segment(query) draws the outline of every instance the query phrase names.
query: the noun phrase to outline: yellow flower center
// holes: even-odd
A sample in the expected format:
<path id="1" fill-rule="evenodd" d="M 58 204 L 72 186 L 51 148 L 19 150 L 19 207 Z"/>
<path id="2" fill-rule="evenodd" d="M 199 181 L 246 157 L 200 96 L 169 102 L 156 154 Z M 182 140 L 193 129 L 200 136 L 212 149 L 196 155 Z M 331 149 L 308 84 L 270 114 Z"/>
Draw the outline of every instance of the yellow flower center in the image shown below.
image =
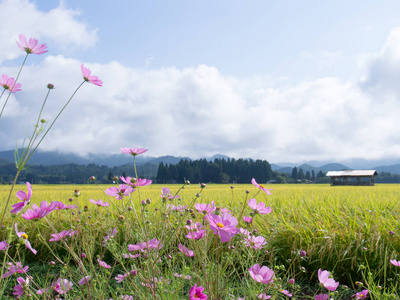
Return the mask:
<path id="1" fill-rule="evenodd" d="M 21 237 L 25 238 L 23 239 L 28 239 L 28 235 L 27 234 L 22 234 Z"/>
<path id="2" fill-rule="evenodd" d="M 217 221 L 217 225 L 219 228 L 223 228 L 224 226 L 222 223 L 218 222 Z"/>
<path id="3" fill-rule="evenodd" d="M 263 188 L 265 187 L 261 184 L 258 185 Z"/>

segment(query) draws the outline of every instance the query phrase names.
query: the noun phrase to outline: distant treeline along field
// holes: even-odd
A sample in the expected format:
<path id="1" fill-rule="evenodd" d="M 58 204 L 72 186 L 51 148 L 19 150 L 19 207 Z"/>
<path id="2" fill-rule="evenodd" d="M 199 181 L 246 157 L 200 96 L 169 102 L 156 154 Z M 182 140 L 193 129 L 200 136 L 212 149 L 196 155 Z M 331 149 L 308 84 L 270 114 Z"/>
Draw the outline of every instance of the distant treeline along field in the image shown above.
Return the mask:
<path id="1" fill-rule="evenodd" d="M 206 159 L 193 160 L 181 159 L 178 164 L 150 163 L 137 166 L 138 175 L 142 178 L 152 179 L 156 183 L 181 183 L 187 180 L 193 183 L 205 182 L 222 183 L 249 183 L 252 178 L 256 178 L 258 182 L 267 183 L 329 183 L 329 178 L 320 170 L 316 175 L 313 170 L 304 172 L 301 168 L 293 167 L 291 174 L 273 171 L 268 161 L 264 160 L 240 159 L 227 159 L 223 158 L 210 161 Z M 105 165 L 91 164 L 83 165 L 71 164 L 49 166 L 41 165 L 33 165 L 22 171 L 19 177 L 19 181 L 23 182 L 27 181 L 34 184 L 84 184 L 89 183 L 90 176 L 95 176 L 98 183 L 112 183 L 115 176 L 128 176 L 135 177 L 134 172 L 133 164 L 127 164 L 119 166 L 111 167 Z M 0 164 L 0 184 L 7 184 L 14 179 L 16 169 L 13 163 Z M 400 175 L 382 172 L 375 179 L 375 183 L 400 183 Z"/>

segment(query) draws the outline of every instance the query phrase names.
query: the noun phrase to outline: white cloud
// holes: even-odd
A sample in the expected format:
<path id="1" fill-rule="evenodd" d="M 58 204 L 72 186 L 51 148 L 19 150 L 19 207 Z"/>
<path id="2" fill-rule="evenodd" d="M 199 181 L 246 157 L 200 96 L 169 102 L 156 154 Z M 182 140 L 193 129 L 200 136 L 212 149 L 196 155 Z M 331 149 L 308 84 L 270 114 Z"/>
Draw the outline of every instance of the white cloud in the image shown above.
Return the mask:
<path id="1" fill-rule="evenodd" d="M 43 43 L 52 41 L 60 49 L 64 51 L 68 51 L 72 48 L 85 48 L 94 46 L 97 40 L 97 30 L 90 27 L 78 19 L 80 12 L 68 9 L 61 5 L 47 12 L 40 11 L 35 4 L 27 0 L 4 0 L 0 2 L 0 19 L 4 26 L 0 26 L 0 34 L 2 37 L 2 43 L 0 43 L 0 63 L 5 60 L 9 60 L 23 55 L 22 51 L 16 51 L 16 41 L 20 33 L 24 34 L 28 37 L 34 37 L 38 39 L 39 43 Z"/>
<path id="2" fill-rule="evenodd" d="M 293 86 L 277 84 L 281 79 L 256 77 L 243 79 L 223 75 L 215 67 L 202 65 L 180 69 L 171 67 L 151 70 L 129 68 L 116 61 L 105 64 L 90 64 L 86 65 L 104 82 L 103 88 L 85 83 L 61 116 L 41 146 L 42 150 L 56 150 L 84 155 L 91 153 L 118 153 L 120 147 L 149 147 L 148 155 L 180 155 L 198 157 L 221 153 L 237 157 L 267 158 L 270 162 L 333 159 L 341 159 L 354 157 L 377 158 L 388 156 L 399 156 L 400 135 L 397 128 L 400 111 L 398 79 L 400 59 L 400 29 L 395 29 L 390 35 L 382 51 L 368 60 L 367 73 L 363 82 L 347 82 L 331 76 L 302 82 Z M 31 131 L 46 92 L 46 84 L 51 81 L 57 87 L 51 93 L 42 116 L 51 122 L 82 80 L 79 61 L 68 57 L 60 49 L 61 55 L 50 54 L 41 57 L 36 64 L 25 66 L 20 79 L 24 90 L 14 95 L 0 121 L 0 151 L 14 148 L 16 140 L 20 143 Z M 29 11 L 44 18 L 56 18 L 82 29 L 81 35 L 70 37 L 69 44 L 80 47 L 85 45 L 84 33 L 95 40 L 97 35 L 76 19 L 76 12 L 67 11 L 62 6 L 45 14 L 27 1 L 13 1 L 19 5 L 26 4 Z M 54 39 L 67 34 L 63 26 L 53 25 L 51 35 L 44 27 L 31 25 L 38 19 L 25 12 L 29 25 L 35 28 L 33 34 Z M 11 57 L 16 50 L 14 37 L 22 28 L 18 28 L 17 33 L 1 31 L 5 38 L 0 47 L 0 57 Z M 10 74 L 17 74 L 18 66 L 2 66 L 2 70 Z M 327 52 L 325 56 L 331 61 L 338 58 L 337 54 Z M 3 0 L 0 4 L 0 11 L 12 2 Z"/>

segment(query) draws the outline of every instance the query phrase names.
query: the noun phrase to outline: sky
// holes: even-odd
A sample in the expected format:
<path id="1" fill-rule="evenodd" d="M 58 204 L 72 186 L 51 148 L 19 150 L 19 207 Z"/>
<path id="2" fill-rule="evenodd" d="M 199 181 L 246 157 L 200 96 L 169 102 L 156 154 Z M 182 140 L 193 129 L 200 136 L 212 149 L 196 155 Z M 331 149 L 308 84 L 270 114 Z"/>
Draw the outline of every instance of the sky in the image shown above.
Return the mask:
<path id="1" fill-rule="evenodd" d="M 81 155 L 120 153 L 120 147 L 145 147 L 149 156 L 175 155 L 194 158 L 209 157 L 217 153 L 239 158 L 265 159 L 273 163 L 318 160 L 338 161 L 353 158 L 376 159 L 400 158 L 400 2 L 395 0 L 281 1 L 257 0 L 252 1 L 220 0 L 185 1 L 73 0 L 54 1 L 0 0 L 0 18 L 3 24 L 0 28 L 0 74 L 16 77 L 26 54 L 15 45 L 19 34 L 35 38 L 48 46 L 48 52 L 42 55 L 29 55 L 18 79 L 23 90 L 11 95 L 0 121 L 0 151 L 22 146 L 33 131 L 49 83 L 55 84 L 44 107 L 42 117 L 51 123 L 82 81 L 81 63 L 104 82 L 102 88 L 85 82 L 62 113 L 39 147 L 43 151 L 56 151 Z M 8 94 L 4 94 L 0 100 L 1 108 Z"/>

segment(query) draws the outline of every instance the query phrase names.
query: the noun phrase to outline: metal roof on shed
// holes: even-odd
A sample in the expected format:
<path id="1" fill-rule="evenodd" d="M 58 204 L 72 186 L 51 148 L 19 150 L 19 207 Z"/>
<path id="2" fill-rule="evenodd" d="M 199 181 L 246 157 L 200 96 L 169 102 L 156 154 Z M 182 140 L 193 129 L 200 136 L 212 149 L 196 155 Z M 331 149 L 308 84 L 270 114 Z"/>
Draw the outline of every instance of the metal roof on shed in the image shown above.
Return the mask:
<path id="1" fill-rule="evenodd" d="M 326 176 L 331 177 L 344 177 L 367 176 L 374 176 L 379 174 L 374 170 L 347 170 L 345 171 L 328 171 L 326 175 Z"/>

